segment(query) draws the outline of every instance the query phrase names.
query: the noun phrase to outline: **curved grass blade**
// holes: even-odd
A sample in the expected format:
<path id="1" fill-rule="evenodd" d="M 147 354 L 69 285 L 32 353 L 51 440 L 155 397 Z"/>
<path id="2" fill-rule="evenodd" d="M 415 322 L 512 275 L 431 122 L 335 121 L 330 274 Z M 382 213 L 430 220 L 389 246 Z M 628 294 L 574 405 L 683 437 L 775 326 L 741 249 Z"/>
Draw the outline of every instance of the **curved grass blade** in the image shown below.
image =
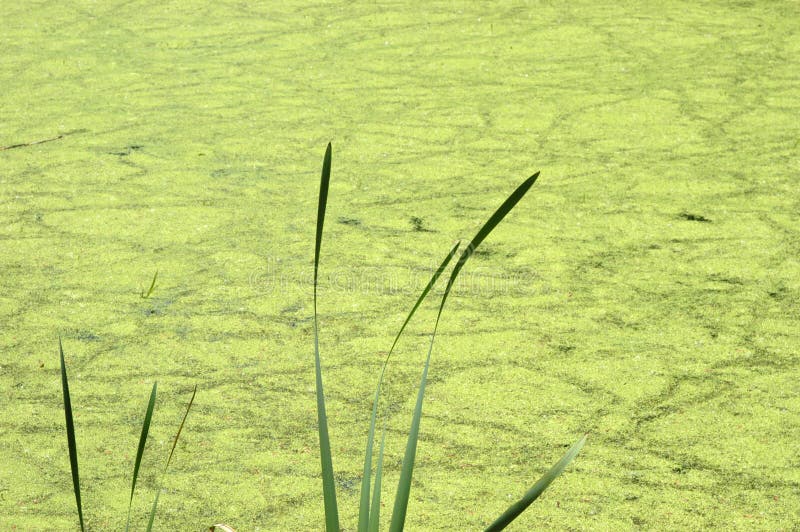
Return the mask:
<path id="1" fill-rule="evenodd" d="M 524 196 L 538 178 L 540 173 L 537 172 L 522 183 L 517 188 L 504 202 L 495 212 L 473 238 L 462 253 L 453 269 L 443 296 L 440 308 L 440 314 L 451 288 L 462 267 L 482 242 L 500 222 L 515 206 Z"/>
<path id="2" fill-rule="evenodd" d="M 563 457 L 530 488 L 521 499 L 512 505 L 484 531 L 487 532 L 497 532 L 502 530 L 523 512 L 532 502 L 536 500 L 555 478 L 559 476 L 570 462 L 575 458 L 585 443 L 587 437 L 585 434 L 581 439 L 572 446 Z"/>
<path id="3" fill-rule="evenodd" d="M 325 515 L 327 532 L 338 532 L 340 531 L 333 470 L 324 395 L 319 347 L 319 342 L 317 308 L 317 290 L 318 268 L 327 198 L 330 178 L 332 145 L 329 143 L 325 153 L 321 177 L 316 232 L 316 239 L 314 265 L 314 279 L 313 292 L 315 369 L 318 422 Z"/>
<path id="4" fill-rule="evenodd" d="M 80 528 L 82 532 L 85 530 L 82 509 L 79 474 L 77 452 L 73 419 L 69 387 L 61 338 L 59 336 L 60 367 L 61 366 L 62 387 L 68 445 L 74 492 L 76 500 L 76 504 L 79 518 Z"/>
<path id="5" fill-rule="evenodd" d="M 153 291 L 155 286 L 158 274 L 158 270 L 156 270 L 150 286 L 146 293 L 143 290 L 140 294 L 140 297 L 144 299 L 145 299 L 149 298 Z"/>
<path id="6" fill-rule="evenodd" d="M 129 531 L 131 507 L 140 466 L 150 425 L 156 397 L 157 389 L 157 382 L 154 382 L 144 420 L 141 433 L 136 457 L 132 480 L 128 514 L 126 522 L 126 532 Z"/>
<path id="7" fill-rule="evenodd" d="M 453 246 L 448 254 L 437 269 L 420 295 L 418 299 L 406 318 L 395 338 L 384 363 L 384 369 L 401 335 L 409 322 L 422 302 L 426 297 L 443 272 L 446 268 L 460 246 L 461 242 L 459 241 Z"/>
<path id="8" fill-rule="evenodd" d="M 524 196 L 539 176 L 538 171 L 522 183 L 504 202 L 481 228 L 462 253 L 452 271 L 441 300 L 420 384 L 399 481 L 390 527 L 390 532 L 399 532 L 403 530 L 407 510 L 416 451 L 425 389 L 432 350 L 441 315 L 448 296 L 455 281 L 463 266 L 480 244 Z"/>
<path id="9" fill-rule="evenodd" d="M 178 430 L 173 441 L 173 444 L 162 475 L 166 475 L 173 454 L 187 417 L 193 403 L 197 389 L 197 385 L 195 385 L 193 392 Z M 160 481 L 157 487 L 156 494 L 149 517 L 147 528 L 147 532 L 151 532 L 154 521 L 155 515 L 160 493 Z"/>
<path id="10" fill-rule="evenodd" d="M 370 485 L 374 436 L 380 392 L 388 362 L 401 335 L 418 308 L 449 263 L 460 245 L 458 241 L 452 248 L 433 275 L 404 321 L 384 361 L 374 397 L 373 406 L 366 449 L 362 479 L 358 531 L 366 532 L 370 518 Z"/>
<path id="11" fill-rule="evenodd" d="M 375 482 L 368 524 L 368 532 L 379 532 L 380 508 L 381 489 L 382 477 L 382 470 L 384 451 L 386 432 L 386 427 L 384 427 L 381 442 L 375 476 Z"/>

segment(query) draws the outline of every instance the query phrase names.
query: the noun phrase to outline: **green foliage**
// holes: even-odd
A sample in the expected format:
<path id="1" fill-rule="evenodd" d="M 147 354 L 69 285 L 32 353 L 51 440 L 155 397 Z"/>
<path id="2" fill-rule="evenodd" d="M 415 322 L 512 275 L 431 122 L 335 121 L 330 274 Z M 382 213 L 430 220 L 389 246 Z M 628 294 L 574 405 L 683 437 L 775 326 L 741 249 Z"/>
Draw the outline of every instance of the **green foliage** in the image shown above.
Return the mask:
<path id="1" fill-rule="evenodd" d="M 539 176 L 537 172 L 520 184 L 486 222 L 462 251 L 452 270 L 440 301 L 419 386 L 389 527 L 391 532 L 403 531 L 409 501 L 427 379 L 436 333 L 445 304 L 457 277 L 468 260 L 483 241 L 528 192 Z M 318 271 L 331 171 L 332 146 L 329 142 L 324 157 L 319 192 L 314 261 L 313 304 L 313 328 L 317 414 L 326 530 L 330 532 L 338 532 L 340 528 L 321 366 L 317 304 Z M 401 326 L 384 361 L 375 392 L 366 448 L 361 488 L 358 527 L 359 532 L 378 532 L 380 523 L 380 501 L 386 431 L 384 427 L 372 486 L 372 462 L 375 431 L 381 389 L 387 365 L 398 342 L 407 325 L 460 248 L 460 241 L 452 247 L 430 279 Z M 539 496 L 579 453 L 586 440 L 585 434 L 559 461 L 526 492 L 522 498 L 511 506 L 487 528 L 487 532 L 502 530 L 525 510 Z M 62 345 L 59 337 L 60 358 L 67 436 L 74 491 L 81 530 L 85 529 L 81 499 L 77 450 L 68 382 Z M 143 421 L 132 477 L 128 511 L 125 530 L 129 529 L 132 504 L 141 463 L 156 401 L 157 383 L 154 382 Z M 173 443 L 163 473 L 166 474 L 176 446 L 196 393 L 196 385 Z M 147 529 L 152 530 L 160 492 L 160 483 L 149 514 Z M 157 270 L 148 291 L 140 293 L 142 298 L 149 298 L 154 288 L 158 274 Z M 218 524 L 210 529 L 232 529 L 228 525 Z"/>
<path id="2" fill-rule="evenodd" d="M 79 476 L 79 466 L 73 418 L 73 411 L 70 397 L 66 366 L 61 339 L 59 338 L 60 363 L 62 380 L 63 398 L 70 463 L 73 481 L 73 486 L 81 531 L 85 531 Z M 139 472 L 156 400 L 157 388 L 157 382 L 154 382 L 142 426 L 132 477 L 130 498 L 125 530 L 129 530 L 131 508 Z M 179 428 L 173 441 L 172 447 L 163 472 L 166 473 L 174 451 L 195 396 L 197 387 L 195 386 L 192 396 L 188 404 Z M 147 531 L 152 530 L 160 488 L 156 493 L 149 517 Z"/>
<path id="3" fill-rule="evenodd" d="M 331 162 L 331 146 L 329 142 L 324 158 L 319 195 L 319 202 L 317 222 L 314 268 L 314 338 L 316 385 L 316 392 L 319 439 L 326 523 L 326 530 L 330 532 L 339 530 L 339 522 L 328 428 L 320 360 L 317 312 L 317 281 L 319 257 L 330 176 Z"/>
<path id="4" fill-rule="evenodd" d="M 128 514 L 126 522 L 126 532 L 129 530 L 130 520 L 130 515 L 135 488 L 142 457 L 144 453 L 145 445 L 149 429 L 156 398 L 157 386 L 157 382 L 154 382 L 144 419 L 136 456 L 131 485 L 131 492 L 129 502 Z"/>
<path id="5" fill-rule="evenodd" d="M 183 429 L 185 422 L 194 400 L 197 389 L 197 385 L 195 385 L 190 399 L 178 430 L 175 437 L 166 463 L 161 478 L 166 474 L 177 444 L 179 438 Z M 149 517 L 148 521 L 147 532 L 152 530 L 160 493 L 160 481 L 157 485 L 156 493 Z"/>
<path id="6" fill-rule="evenodd" d="M 537 499 L 550 484 L 566 467 L 577 455 L 583 446 L 586 440 L 586 434 L 579 441 L 575 443 L 561 459 L 527 491 L 521 499 L 511 506 L 486 529 L 486 532 L 493 532 L 502 530 L 525 510 L 531 503 Z"/>
<path id="7" fill-rule="evenodd" d="M 399 532 L 403 530 L 408 506 L 421 419 L 425 388 L 436 332 L 446 300 L 457 277 L 464 265 L 481 243 L 525 195 L 539 176 L 538 171 L 522 183 L 505 201 L 481 228 L 462 252 L 451 273 L 440 303 L 420 383 L 403 461 L 390 524 L 390 532 Z M 317 280 L 323 227 L 328 195 L 331 167 L 331 146 L 329 142 L 324 157 L 319 196 L 314 265 L 314 345 L 316 380 L 316 392 L 326 525 L 327 532 L 336 532 L 340 530 L 328 430 L 319 349 L 319 335 L 317 313 Z M 425 287 L 400 328 L 384 362 L 375 392 L 368 436 L 361 489 L 358 532 L 377 531 L 379 527 L 380 494 L 385 436 L 385 428 L 382 438 L 372 495 L 370 499 L 371 464 L 378 403 L 386 367 L 399 338 L 412 317 L 459 248 L 459 242 L 450 251 Z M 486 531 L 498 531 L 503 529 L 524 511 L 566 467 L 577 455 L 587 439 L 585 435 L 520 499 L 495 520 Z"/>

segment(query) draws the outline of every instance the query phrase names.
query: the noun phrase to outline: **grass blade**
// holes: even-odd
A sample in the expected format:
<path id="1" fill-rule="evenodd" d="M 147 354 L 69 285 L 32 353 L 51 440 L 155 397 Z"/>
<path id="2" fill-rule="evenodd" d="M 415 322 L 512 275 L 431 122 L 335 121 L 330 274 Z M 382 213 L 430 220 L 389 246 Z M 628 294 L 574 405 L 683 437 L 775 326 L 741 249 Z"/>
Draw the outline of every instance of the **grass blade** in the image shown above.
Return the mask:
<path id="1" fill-rule="evenodd" d="M 396 336 L 384 362 L 375 393 L 366 449 L 362 479 L 358 532 L 366 532 L 370 518 L 370 502 L 369 504 L 371 470 L 375 427 L 377 416 L 377 411 L 382 383 L 389 360 L 396 345 L 405 328 L 422 302 L 426 297 L 459 248 L 460 242 L 458 242 L 451 249 L 431 278 L 408 315 Z"/>
<path id="2" fill-rule="evenodd" d="M 386 427 L 384 427 L 381 442 L 375 476 L 375 482 L 369 519 L 368 528 L 368 532 L 379 532 L 380 510 L 381 489 L 382 477 L 382 470 L 386 432 Z"/>
<path id="3" fill-rule="evenodd" d="M 180 425 L 175 437 L 173 443 L 167 462 L 165 466 L 164 473 L 166 473 L 172 458 L 178 440 L 180 436 L 189 412 L 193 404 L 196 394 L 197 389 L 197 385 L 194 385 L 193 393 L 188 404 Z"/>
<path id="4" fill-rule="evenodd" d="M 495 212 L 473 238 L 464 250 L 458 260 L 449 279 L 448 284 L 445 290 L 440 307 L 440 313 L 450 292 L 451 287 L 463 266 L 480 244 L 525 195 L 538 178 L 540 172 L 537 172 L 522 183 L 517 188 L 504 202 Z"/>
<path id="5" fill-rule="evenodd" d="M 399 532 L 403 530 L 407 509 L 417 445 L 422 408 L 431 354 L 440 318 L 448 296 L 455 281 L 463 266 L 480 244 L 524 196 L 539 176 L 538 171 L 522 183 L 504 202 L 481 228 L 462 253 L 452 271 L 441 300 L 418 392 L 417 402 L 415 408 L 410 429 L 393 511 L 390 532 Z"/>
<path id="6" fill-rule="evenodd" d="M 136 457 L 132 480 L 128 514 L 126 522 L 126 532 L 129 531 L 131 507 L 140 466 L 150 425 L 156 398 L 157 388 L 157 382 L 154 382 L 144 420 L 141 433 Z"/>
<path id="7" fill-rule="evenodd" d="M 85 531 L 82 509 L 79 474 L 77 452 L 74 427 L 72 410 L 66 368 L 61 338 L 59 336 L 59 344 L 62 385 L 63 398 L 65 414 L 67 436 L 70 462 L 73 482 L 73 486 L 81 531 Z"/>
<path id="8" fill-rule="evenodd" d="M 191 397 L 178 430 L 173 441 L 173 444 L 162 475 L 166 475 L 170 463 L 176 446 L 189 412 L 192 406 L 197 390 L 197 385 L 195 385 L 192 396 Z M 157 506 L 160 493 L 160 481 L 157 487 L 156 495 L 151 510 L 148 521 L 147 532 L 151 532 L 154 521 Z"/>
<path id="9" fill-rule="evenodd" d="M 395 338 L 384 363 L 384 369 L 401 335 L 409 322 L 422 302 L 426 297 L 432 288 L 448 265 L 460 246 L 461 242 L 457 242 L 451 249 L 448 254 L 434 273 L 406 318 Z"/>
<path id="10" fill-rule="evenodd" d="M 140 294 L 140 297 L 144 299 L 145 299 L 149 298 L 153 291 L 155 286 L 158 274 L 158 270 L 156 270 L 150 286 L 146 293 L 143 290 Z"/>
<path id="11" fill-rule="evenodd" d="M 585 434 L 579 441 L 575 443 L 559 461 L 535 483 L 533 487 L 527 491 L 521 499 L 512 505 L 497 519 L 487 528 L 485 532 L 496 532 L 502 530 L 525 510 L 532 502 L 536 500 L 555 478 L 559 476 L 570 462 L 575 458 L 585 443 L 587 437 Z"/>
<path id="12" fill-rule="evenodd" d="M 403 531 L 407 510 L 416 451 L 422 410 L 422 406 L 434 336 L 432 336 L 430 345 L 423 372 L 408 438 L 395 500 L 389 532 L 399 532 Z"/>
<path id="13" fill-rule="evenodd" d="M 156 510 L 160 494 L 160 486 L 156 492 L 156 493 L 149 517 L 148 522 L 147 529 L 146 527 L 147 532 L 151 532 L 154 522 Z"/>
<path id="14" fill-rule="evenodd" d="M 332 149 L 331 143 L 329 142 L 324 156 L 318 200 L 318 209 L 316 229 L 315 255 L 314 264 L 314 302 L 316 305 L 317 279 L 318 267 L 321 248 L 322 237 L 327 201 L 330 178 L 331 167 Z"/>
<path id="15" fill-rule="evenodd" d="M 317 308 L 317 290 L 318 268 L 327 198 L 330 178 L 331 164 L 331 146 L 329 142 L 324 158 L 320 184 L 318 211 L 317 219 L 314 267 L 314 300 L 313 304 L 314 314 L 314 338 L 315 360 L 316 391 L 319 439 L 321 462 L 326 528 L 326 532 L 339 532 L 339 522 L 333 469 L 325 403 L 320 359 Z"/>

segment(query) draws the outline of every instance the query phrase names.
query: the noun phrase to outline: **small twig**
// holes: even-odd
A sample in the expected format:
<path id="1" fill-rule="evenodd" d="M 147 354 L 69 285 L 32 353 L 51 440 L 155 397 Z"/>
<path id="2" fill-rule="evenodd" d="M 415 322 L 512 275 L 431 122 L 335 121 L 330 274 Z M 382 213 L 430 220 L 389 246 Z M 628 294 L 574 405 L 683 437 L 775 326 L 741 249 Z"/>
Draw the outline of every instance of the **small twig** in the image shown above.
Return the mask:
<path id="1" fill-rule="evenodd" d="M 88 131 L 87 129 L 77 129 L 73 130 L 67 131 L 57 136 L 50 138 L 43 139 L 26 143 L 22 143 L 6 146 L 0 146 L 0 151 L 23 147 L 26 147 L 59 140 L 69 135 L 84 133 Z"/>
<path id="2" fill-rule="evenodd" d="M 32 146 L 35 145 L 50 142 L 64 138 L 64 133 L 55 137 L 44 139 L 26 143 L 22 143 L 13 145 L 5 146 L 0 146 L 0 151 L 8 150 L 16 148 Z"/>

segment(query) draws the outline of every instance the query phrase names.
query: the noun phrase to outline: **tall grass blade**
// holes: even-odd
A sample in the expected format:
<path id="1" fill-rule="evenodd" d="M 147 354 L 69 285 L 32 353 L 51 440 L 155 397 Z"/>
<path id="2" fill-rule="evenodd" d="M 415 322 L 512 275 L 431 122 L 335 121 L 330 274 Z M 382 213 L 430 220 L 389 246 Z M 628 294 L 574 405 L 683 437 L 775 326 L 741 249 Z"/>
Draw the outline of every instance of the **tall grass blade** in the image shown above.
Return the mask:
<path id="1" fill-rule="evenodd" d="M 401 532 L 404 527 L 410 493 L 411 482 L 418 439 L 423 399 L 433 342 L 433 335 L 430 345 L 423 372 L 408 438 L 395 500 L 389 532 Z"/>
<path id="2" fill-rule="evenodd" d="M 75 496 L 81 532 L 85 531 L 82 509 L 80 486 L 77 452 L 71 402 L 64 356 L 61 338 L 59 337 L 60 364 L 61 368 L 62 387 L 69 455 L 73 484 L 73 489 Z"/>
<path id="3" fill-rule="evenodd" d="M 381 489 L 382 481 L 382 469 L 385 443 L 386 433 L 386 427 L 384 427 L 381 442 L 375 476 L 375 482 L 369 518 L 368 528 L 368 532 L 379 532 L 380 510 Z"/>
<path id="4" fill-rule="evenodd" d="M 158 502 L 160 495 L 160 486 L 156 491 L 156 495 L 151 509 L 146 530 L 147 532 L 151 532 L 154 522 L 156 510 Z"/>
<path id="5" fill-rule="evenodd" d="M 575 458 L 585 443 L 587 437 L 585 434 L 581 439 L 572 446 L 562 458 L 529 489 L 521 499 L 512 505 L 484 531 L 487 532 L 497 532 L 502 530 L 525 510 L 532 502 L 536 500 L 555 478 L 559 476 L 570 462 Z"/>
<path id="6" fill-rule="evenodd" d="M 325 153 L 321 177 L 318 209 L 314 266 L 314 300 L 313 304 L 314 316 L 314 339 L 315 359 L 316 391 L 318 422 L 325 515 L 327 532 L 340 532 L 339 522 L 333 469 L 325 403 L 320 359 L 317 308 L 317 290 L 318 268 L 327 198 L 330 178 L 331 164 L 331 144 L 329 143 Z"/>
<path id="7" fill-rule="evenodd" d="M 142 457 L 145 449 L 145 445 L 151 421 L 156 398 L 157 388 L 157 382 L 154 382 L 150 396 L 143 424 L 138 447 L 132 479 L 131 490 L 127 520 L 126 521 L 126 532 L 129 530 L 132 502 Z"/>
<path id="8" fill-rule="evenodd" d="M 441 300 L 420 384 L 399 481 L 390 527 L 390 532 L 399 532 L 403 530 L 407 510 L 416 451 L 425 389 L 432 350 L 439 322 L 446 300 L 457 277 L 463 266 L 480 244 L 524 196 L 539 176 L 538 171 L 522 183 L 504 202 L 481 228 L 462 253 L 452 271 Z"/>
<path id="9" fill-rule="evenodd" d="M 178 430 L 173 441 L 173 444 L 162 475 L 166 475 L 170 463 L 179 438 L 185 423 L 186 419 L 191 408 L 197 391 L 197 385 L 195 385 L 192 396 L 191 397 Z M 147 532 L 151 532 L 154 521 L 155 515 L 160 493 L 160 481 L 157 487 L 156 494 L 150 513 L 148 521 Z"/>
<path id="10" fill-rule="evenodd" d="M 373 449 L 375 426 L 381 388 L 388 362 L 397 343 L 405 328 L 422 302 L 426 297 L 459 248 L 460 242 L 456 242 L 431 278 L 408 315 L 396 336 L 383 364 L 377 387 L 375 392 L 367 444 L 366 448 L 362 480 L 358 532 L 366 532 L 370 518 L 370 484 Z"/>

